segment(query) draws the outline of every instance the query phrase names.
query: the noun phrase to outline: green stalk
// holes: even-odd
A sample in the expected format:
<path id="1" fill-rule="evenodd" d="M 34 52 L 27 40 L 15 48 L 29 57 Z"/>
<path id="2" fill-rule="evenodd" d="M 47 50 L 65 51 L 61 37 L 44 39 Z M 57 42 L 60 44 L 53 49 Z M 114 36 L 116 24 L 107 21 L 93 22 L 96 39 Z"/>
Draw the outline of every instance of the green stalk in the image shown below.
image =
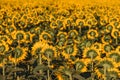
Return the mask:
<path id="1" fill-rule="evenodd" d="M 70 80 L 72 80 L 72 75 L 69 75 Z"/>
<path id="2" fill-rule="evenodd" d="M 94 69 L 93 60 L 93 55 L 91 55 L 91 59 L 92 69 L 92 76 L 91 74 L 92 80 L 94 80 L 94 76 L 93 73 Z"/>
<path id="3" fill-rule="evenodd" d="M 40 53 L 39 55 L 39 63 L 41 66 L 42 62 L 42 58 Z M 40 71 L 40 75 L 42 73 L 41 69 Z"/>
<path id="4" fill-rule="evenodd" d="M 116 37 L 116 46 L 118 43 L 118 41 Z"/>
<path id="5" fill-rule="evenodd" d="M 104 80 L 107 80 L 106 74 L 107 70 L 106 65 L 104 68 L 104 77 L 105 75 Z"/>
<path id="6" fill-rule="evenodd" d="M 50 72 L 48 68 L 47 73 L 48 80 L 50 80 Z M 50 67 L 50 63 L 49 52 L 47 56 L 48 56 L 48 67 Z"/>
<path id="7" fill-rule="evenodd" d="M 16 65 L 17 65 L 15 61 L 15 71 L 16 69 Z M 14 74 L 16 79 L 16 76 L 17 78 L 16 72 Z M 16 52 L 15 54 L 15 60 L 16 58 Z"/>
<path id="8" fill-rule="evenodd" d="M 20 78 L 21 77 L 17 76 L 17 80 L 20 80 Z"/>
<path id="9" fill-rule="evenodd" d="M 30 65 L 29 64 L 27 66 L 29 72 L 30 68 Z"/>
<path id="10" fill-rule="evenodd" d="M 79 31 L 81 34 L 81 28 L 80 26 Z"/>
<path id="11" fill-rule="evenodd" d="M 5 59 L 3 59 L 3 76 L 5 77 L 5 65 L 4 62 L 5 64 Z M 6 78 L 4 78 L 4 79 L 5 79 Z"/>

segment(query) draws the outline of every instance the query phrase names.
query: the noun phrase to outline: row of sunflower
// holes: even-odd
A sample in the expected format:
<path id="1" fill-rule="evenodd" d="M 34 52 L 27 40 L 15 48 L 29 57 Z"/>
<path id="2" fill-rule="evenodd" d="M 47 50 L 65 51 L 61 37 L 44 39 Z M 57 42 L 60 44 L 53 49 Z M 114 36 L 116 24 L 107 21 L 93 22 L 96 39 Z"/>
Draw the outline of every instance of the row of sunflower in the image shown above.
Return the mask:
<path id="1" fill-rule="evenodd" d="M 112 7 L 95 5 L 95 6 L 81 6 L 76 4 L 68 5 L 64 7 L 54 3 L 39 4 L 33 3 L 22 4 L 20 3 L 17 5 L 7 3 L 3 3 L 0 7 L 0 79 L 5 80 L 112 80 L 119 80 L 120 78 L 120 31 L 120 27 L 119 20 L 120 22 L 119 11 L 120 7 Z"/>

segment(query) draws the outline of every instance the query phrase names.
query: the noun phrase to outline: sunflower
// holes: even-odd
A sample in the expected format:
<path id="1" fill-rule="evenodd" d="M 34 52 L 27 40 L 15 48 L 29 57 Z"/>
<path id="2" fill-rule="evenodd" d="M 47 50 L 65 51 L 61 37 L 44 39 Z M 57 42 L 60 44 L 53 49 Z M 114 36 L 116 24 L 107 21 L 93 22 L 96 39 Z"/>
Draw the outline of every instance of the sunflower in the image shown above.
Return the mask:
<path id="1" fill-rule="evenodd" d="M 4 41 L 0 41 L 0 54 L 4 55 L 6 51 L 7 52 L 9 49 L 9 45 Z"/>
<path id="2" fill-rule="evenodd" d="M 104 59 L 103 59 L 100 61 L 99 62 L 95 71 L 95 72 L 98 76 L 99 77 L 103 77 L 107 74 L 106 73 L 108 70 L 109 69 L 113 68 L 114 66 L 113 62 L 108 58 Z M 104 75 L 103 76 L 103 74 L 104 74 Z"/>
<path id="3" fill-rule="evenodd" d="M 90 29 L 87 33 L 87 37 L 90 39 L 96 39 L 94 38 L 98 37 L 98 32 L 96 30 Z"/>
<path id="4" fill-rule="evenodd" d="M 17 64 L 22 61 L 27 57 L 27 51 L 26 53 L 27 49 L 28 48 L 26 48 L 17 47 L 13 49 L 13 53 L 9 56 L 9 60 L 12 62 Z"/>
<path id="5" fill-rule="evenodd" d="M 76 25 L 77 24 L 79 28 L 83 26 L 84 26 L 85 22 L 85 20 L 79 19 L 77 19 L 76 21 Z"/>
<path id="6" fill-rule="evenodd" d="M 112 29 L 111 36 L 116 39 L 119 35 L 120 37 L 120 34 L 118 30 L 119 29 Z"/>
<path id="7" fill-rule="evenodd" d="M 78 32 L 75 30 L 70 30 L 68 33 L 69 37 L 76 38 L 78 36 Z"/>
<path id="8" fill-rule="evenodd" d="M 64 29 L 63 24 L 63 20 L 62 19 L 58 19 L 56 20 L 57 24 L 57 29 L 62 30 Z"/>
<path id="9" fill-rule="evenodd" d="M 71 18 L 66 18 L 63 23 L 63 27 L 65 30 L 68 26 L 70 29 L 70 27 L 72 20 Z"/>
<path id="10" fill-rule="evenodd" d="M 53 46 L 47 45 L 47 46 L 42 48 L 42 52 L 43 54 L 42 58 L 46 60 L 48 60 L 48 56 L 51 60 L 51 58 L 56 57 L 57 57 L 56 48 Z"/>
<path id="11" fill-rule="evenodd" d="M 25 41 L 26 37 L 25 35 L 26 35 L 24 31 L 20 30 L 21 31 L 16 31 L 12 37 L 14 37 L 12 38 L 20 41 Z"/>
<path id="12" fill-rule="evenodd" d="M 43 47 L 46 48 L 47 48 L 48 44 L 44 43 L 46 42 L 40 41 L 38 42 L 37 42 L 33 45 L 32 50 L 32 55 L 35 55 L 40 53 Z"/>
<path id="13" fill-rule="evenodd" d="M 96 42 L 93 44 L 92 44 L 91 48 L 92 47 L 96 48 L 98 52 L 102 52 L 103 51 L 102 47 L 102 43 Z"/>
<path id="14" fill-rule="evenodd" d="M 109 53 L 109 58 L 110 58 L 115 62 L 120 62 L 120 55 L 118 51 L 114 50 Z"/>
<path id="15" fill-rule="evenodd" d="M 98 50 L 94 47 L 90 47 L 92 48 L 85 48 L 83 52 L 83 57 L 86 58 L 96 58 L 99 54 Z"/>
<path id="16" fill-rule="evenodd" d="M 82 59 L 76 59 L 74 63 L 76 71 L 85 72 L 87 71 L 87 66 L 86 68 L 87 64 L 91 61 L 90 60 Z"/>
<path id="17" fill-rule="evenodd" d="M 57 22 L 56 21 L 52 21 L 50 24 L 50 28 L 54 29 L 57 28 Z"/>
<path id="18" fill-rule="evenodd" d="M 74 46 L 70 45 L 66 45 L 63 52 L 62 51 L 62 55 L 66 58 L 64 59 L 69 59 L 71 55 L 72 56 L 75 56 L 77 54 L 78 50 L 76 44 L 72 45 Z"/>
<path id="19" fill-rule="evenodd" d="M 104 35 L 101 40 L 102 40 L 102 43 L 111 43 L 112 41 L 111 36 L 109 35 Z"/>
<path id="20" fill-rule="evenodd" d="M 113 29 L 113 25 L 110 24 L 106 26 L 106 31 L 107 33 L 111 32 L 114 28 Z"/>
<path id="21" fill-rule="evenodd" d="M 110 69 L 108 69 L 108 74 L 111 78 L 115 78 L 115 79 L 119 76 L 119 72 L 120 72 L 118 69 L 114 68 Z"/>
<path id="22" fill-rule="evenodd" d="M 48 33 L 44 31 L 43 31 L 40 36 L 40 40 L 43 41 L 48 42 L 52 42 L 50 41 L 52 38 L 52 36 Z"/>
<path id="23" fill-rule="evenodd" d="M 67 34 L 68 33 L 59 31 L 57 35 L 57 37 L 61 37 L 59 38 L 63 37 L 66 38 Z"/>
<path id="24" fill-rule="evenodd" d="M 56 46 L 57 48 L 62 50 L 63 49 L 65 48 L 65 42 L 61 41 L 58 41 Z"/>
<path id="25" fill-rule="evenodd" d="M 12 42 L 12 40 L 9 35 L 1 35 L 0 38 L 0 40 L 5 42 L 9 44 L 13 43 Z"/>
<path id="26" fill-rule="evenodd" d="M 14 25 L 9 25 L 11 26 L 7 26 L 7 28 L 6 33 L 12 35 L 14 35 L 15 34 L 17 29 L 16 28 Z"/>
<path id="27" fill-rule="evenodd" d="M 102 50 L 103 48 L 104 52 L 110 52 L 113 48 L 113 46 L 107 43 L 102 45 Z"/>

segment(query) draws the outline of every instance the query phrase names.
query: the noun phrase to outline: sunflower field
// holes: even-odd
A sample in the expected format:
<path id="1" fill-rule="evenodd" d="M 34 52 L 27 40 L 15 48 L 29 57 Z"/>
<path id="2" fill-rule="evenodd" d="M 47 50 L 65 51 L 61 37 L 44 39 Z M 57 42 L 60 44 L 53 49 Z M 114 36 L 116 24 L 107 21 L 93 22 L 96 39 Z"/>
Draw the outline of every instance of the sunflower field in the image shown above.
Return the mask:
<path id="1" fill-rule="evenodd" d="M 119 0 L 84 0 L 86 1 L 80 0 L 43 0 L 0 0 L 0 80 L 120 80 L 120 4 Z"/>

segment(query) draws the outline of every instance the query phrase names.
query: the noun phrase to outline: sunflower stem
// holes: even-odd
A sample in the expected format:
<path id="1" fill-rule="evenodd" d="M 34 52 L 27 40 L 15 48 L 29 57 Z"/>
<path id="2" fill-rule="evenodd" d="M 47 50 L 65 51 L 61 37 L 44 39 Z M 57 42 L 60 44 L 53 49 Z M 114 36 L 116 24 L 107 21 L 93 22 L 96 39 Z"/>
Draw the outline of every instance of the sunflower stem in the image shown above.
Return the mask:
<path id="1" fill-rule="evenodd" d="M 40 53 L 39 55 L 39 63 L 41 66 L 42 62 L 42 58 Z M 42 73 L 41 69 L 40 71 L 40 75 Z"/>
<path id="2" fill-rule="evenodd" d="M 94 69 L 93 60 L 93 56 L 91 56 L 91 60 L 92 70 L 92 75 L 91 76 L 92 80 L 94 80 L 94 74 L 93 76 L 94 72 L 93 74 Z"/>
<path id="3" fill-rule="evenodd" d="M 72 75 L 70 74 L 69 76 L 70 80 L 72 80 Z"/>
<path id="4" fill-rule="evenodd" d="M 116 37 L 116 46 L 118 43 L 118 41 Z"/>
<path id="5" fill-rule="evenodd" d="M 50 72 L 48 68 L 47 72 L 48 80 L 50 80 Z M 49 54 L 47 54 L 48 58 L 48 67 L 50 67 L 50 61 Z"/>
<path id="6" fill-rule="evenodd" d="M 20 78 L 21 77 L 17 76 L 17 80 L 20 80 Z"/>
<path id="7" fill-rule="evenodd" d="M 3 76 L 5 77 L 5 65 L 4 62 L 5 64 L 5 59 L 3 59 Z M 6 78 L 4 78 L 4 79 L 5 79 Z"/>
<path id="8" fill-rule="evenodd" d="M 108 68 L 104 67 L 104 80 L 107 80 L 106 73 L 107 69 Z"/>

